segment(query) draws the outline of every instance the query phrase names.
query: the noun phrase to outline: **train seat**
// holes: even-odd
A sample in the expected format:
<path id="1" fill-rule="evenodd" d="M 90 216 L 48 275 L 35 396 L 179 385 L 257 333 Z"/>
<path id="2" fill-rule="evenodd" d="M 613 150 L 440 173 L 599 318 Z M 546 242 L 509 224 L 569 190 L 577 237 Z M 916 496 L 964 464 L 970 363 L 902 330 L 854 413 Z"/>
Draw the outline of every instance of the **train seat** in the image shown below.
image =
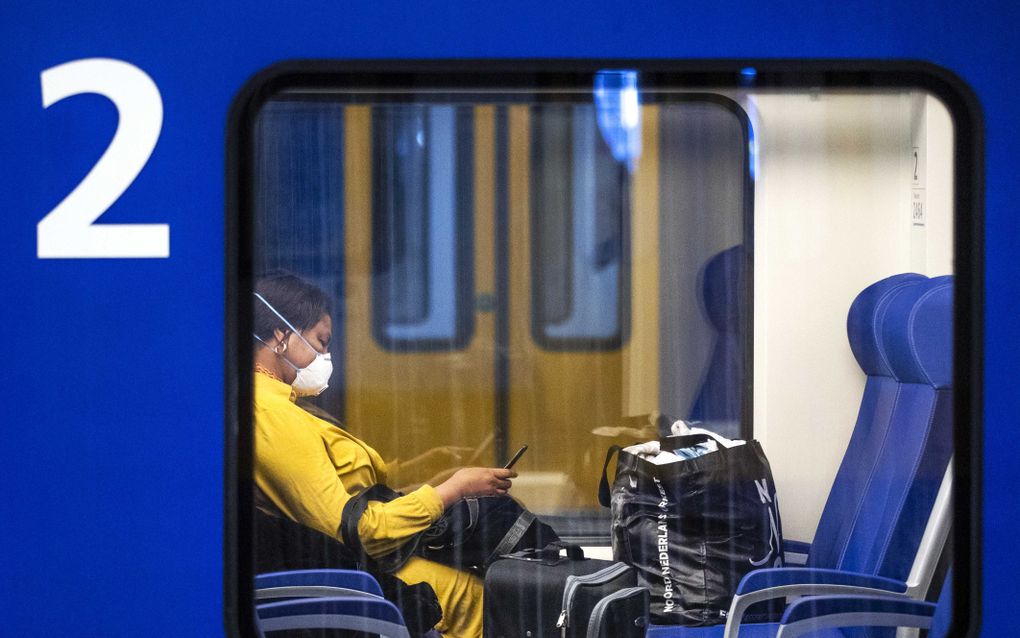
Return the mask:
<path id="1" fill-rule="evenodd" d="M 312 569 L 269 573 L 258 575 L 255 582 L 256 626 L 262 636 L 278 631 L 301 629 L 339 629 L 374 634 L 388 638 L 409 638 L 410 634 L 400 610 L 391 602 L 384 598 L 382 588 L 372 576 L 363 571 L 340 569 Z M 438 633 L 431 631 L 426 634 L 426 638 L 438 638 Z"/>
<path id="2" fill-rule="evenodd" d="M 400 612 L 402 622 L 412 633 L 420 633 L 420 627 L 432 627 L 434 611 L 427 598 L 412 592 L 392 576 L 382 576 L 381 581 L 364 572 L 353 569 L 358 564 L 356 558 L 348 553 L 342 544 L 334 539 L 286 518 L 271 516 L 256 508 L 255 558 L 256 562 L 255 598 L 258 608 L 274 602 L 285 602 L 306 598 L 363 596 L 369 594 L 394 604 Z M 273 622 L 278 625 L 292 622 L 282 618 L 299 606 L 280 606 L 271 608 L 280 619 Z M 356 616 L 357 604 L 348 603 L 348 615 Z"/>
<path id="3" fill-rule="evenodd" d="M 851 351 L 866 378 L 857 420 L 818 523 L 813 541 L 807 551 L 807 567 L 840 568 L 840 558 L 846 550 L 853 527 L 846 524 L 847 512 L 857 512 L 861 506 L 881 452 L 887 441 L 900 387 L 890 364 L 882 333 L 891 300 L 906 288 L 919 286 L 929 281 L 924 275 L 910 273 L 888 277 L 865 288 L 852 303 L 847 318 L 847 334 Z"/>
<path id="4" fill-rule="evenodd" d="M 411 638 L 398 609 L 386 599 L 353 596 L 290 599 L 261 605 L 256 608 L 258 630 L 261 636 L 268 636 L 276 632 L 303 629 L 333 629 L 372 634 L 388 638 Z"/>
<path id="5" fill-rule="evenodd" d="M 742 636 L 774 636 L 778 624 L 740 625 L 742 615 L 752 604 L 782 597 L 839 594 L 893 594 L 907 598 L 907 580 L 918 561 L 934 569 L 935 559 L 920 554 L 939 554 L 942 544 L 925 540 L 945 538 L 945 533 L 932 533 L 928 527 L 951 457 L 952 279 L 907 274 L 890 277 L 866 288 L 855 300 L 848 315 L 848 335 L 853 353 L 867 377 L 857 423 L 811 544 L 807 548 L 807 568 L 790 567 L 756 570 L 741 581 L 728 616 L 727 625 L 703 628 L 651 627 L 649 636 L 703 638 L 736 635 L 738 627 Z M 849 630 L 833 629 L 829 636 L 885 635 L 882 629 Z"/>
<path id="6" fill-rule="evenodd" d="M 747 304 L 745 283 L 746 253 L 743 245 L 737 245 L 715 255 L 706 264 L 700 276 L 702 299 L 706 315 L 715 332 L 715 340 L 702 383 L 691 408 L 688 419 L 703 422 L 706 428 L 730 438 L 739 438 L 742 406 L 744 363 L 743 351 L 745 339 L 744 335 Z"/>

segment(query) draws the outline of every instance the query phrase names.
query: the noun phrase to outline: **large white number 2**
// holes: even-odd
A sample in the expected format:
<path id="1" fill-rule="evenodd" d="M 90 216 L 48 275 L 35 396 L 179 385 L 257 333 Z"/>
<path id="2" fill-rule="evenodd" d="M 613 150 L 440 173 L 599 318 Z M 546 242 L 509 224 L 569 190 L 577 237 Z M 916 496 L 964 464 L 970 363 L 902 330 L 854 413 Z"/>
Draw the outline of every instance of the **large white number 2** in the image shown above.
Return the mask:
<path id="1" fill-rule="evenodd" d="M 165 224 L 93 224 L 126 190 L 138 175 L 150 157 L 160 134 L 163 118 L 163 105 L 157 86 L 146 73 L 131 64 L 115 59 L 94 58 L 73 61 L 49 68 L 41 73 L 42 102 L 45 108 L 68 97 L 85 93 L 99 94 L 112 101 L 118 112 L 118 125 L 112 140 L 100 159 L 82 181 L 50 212 L 37 225 L 37 258 L 169 258 L 169 226 Z"/>

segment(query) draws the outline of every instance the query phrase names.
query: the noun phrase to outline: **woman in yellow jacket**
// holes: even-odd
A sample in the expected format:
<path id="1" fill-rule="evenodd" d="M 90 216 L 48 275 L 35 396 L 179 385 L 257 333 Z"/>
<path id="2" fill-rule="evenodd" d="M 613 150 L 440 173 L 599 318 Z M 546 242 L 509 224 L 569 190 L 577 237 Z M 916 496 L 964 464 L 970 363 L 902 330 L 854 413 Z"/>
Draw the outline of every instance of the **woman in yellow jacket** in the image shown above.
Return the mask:
<path id="1" fill-rule="evenodd" d="M 377 483 L 387 483 L 387 468 L 377 451 L 347 432 L 310 414 L 295 404 L 296 397 L 320 394 L 326 387 L 332 370 L 329 351 L 332 329 L 329 297 L 318 288 L 290 274 L 261 279 L 256 288 L 254 332 L 256 340 L 254 387 L 255 479 L 259 494 L 259 507 L 270 514 L 286 517 L 340 541 L 340 518 L 345 504 L 354 495 Z M 435 488 L 427 484 L 391 502 L 370 502 L 357 527 L 367 553 L 380 557 L 436 522 L 446 509 L 465 496 L 505 495 L 515 474 L 511 469 L 474 467 L 461 469 Z M 450 638 L 480 637 L 482 633 L 482 582 L 474 575 L 414 556 L 394 574 L 408 585 L 426 581 L 434 589 L 444 614 L 437 629 Z"/>

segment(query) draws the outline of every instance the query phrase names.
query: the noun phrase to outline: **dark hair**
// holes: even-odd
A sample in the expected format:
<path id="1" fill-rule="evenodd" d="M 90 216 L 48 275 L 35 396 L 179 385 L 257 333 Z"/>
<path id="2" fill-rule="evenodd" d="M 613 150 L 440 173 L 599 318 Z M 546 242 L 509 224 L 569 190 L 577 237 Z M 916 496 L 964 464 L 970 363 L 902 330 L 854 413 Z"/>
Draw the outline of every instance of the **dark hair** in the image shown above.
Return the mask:
<path id="1" fill-rule="evenodd" d="M 256 282 L 255 290 L 300 332 L 313 326 L 321 320 L 324 315 L 330 315 L 332 306 L 329 296 L 318 287 L 292 274 L 282 273 L 263 277 Z M 287 334 L 289 327 L 261 301 L 255 297 L 254 302 L 254 332 L 260 338 L 267 341 L 273 338 L 275 330 L 280 329 Z"/>

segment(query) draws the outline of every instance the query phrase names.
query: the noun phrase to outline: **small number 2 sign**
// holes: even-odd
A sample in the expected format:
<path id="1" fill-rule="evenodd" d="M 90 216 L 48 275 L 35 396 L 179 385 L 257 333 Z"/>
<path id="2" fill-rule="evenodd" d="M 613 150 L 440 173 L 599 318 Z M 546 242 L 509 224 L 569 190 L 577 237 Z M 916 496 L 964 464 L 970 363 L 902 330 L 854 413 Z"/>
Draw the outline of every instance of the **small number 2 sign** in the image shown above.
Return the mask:
<path id="1" fill-rule="evenodd" d="M 86 93 L 94 93 L 108 98 L 118 110 L 118 123 L 114 136 L 103 154 L 83 180 L 54 208 L 40 220 L 37 226 L 37 258 L 169 258 L 169 226 L 165 224 L 94 224 L 128 188 L 148 161 L 160 135 L 163 119 L 163 104 L 157 86 L 145 72 L 126 62 L 114 59 L 94 58 L 68 62 L 45 70 L 41 75 L 42 102 L 44 109 L 68 97 Z"/>

